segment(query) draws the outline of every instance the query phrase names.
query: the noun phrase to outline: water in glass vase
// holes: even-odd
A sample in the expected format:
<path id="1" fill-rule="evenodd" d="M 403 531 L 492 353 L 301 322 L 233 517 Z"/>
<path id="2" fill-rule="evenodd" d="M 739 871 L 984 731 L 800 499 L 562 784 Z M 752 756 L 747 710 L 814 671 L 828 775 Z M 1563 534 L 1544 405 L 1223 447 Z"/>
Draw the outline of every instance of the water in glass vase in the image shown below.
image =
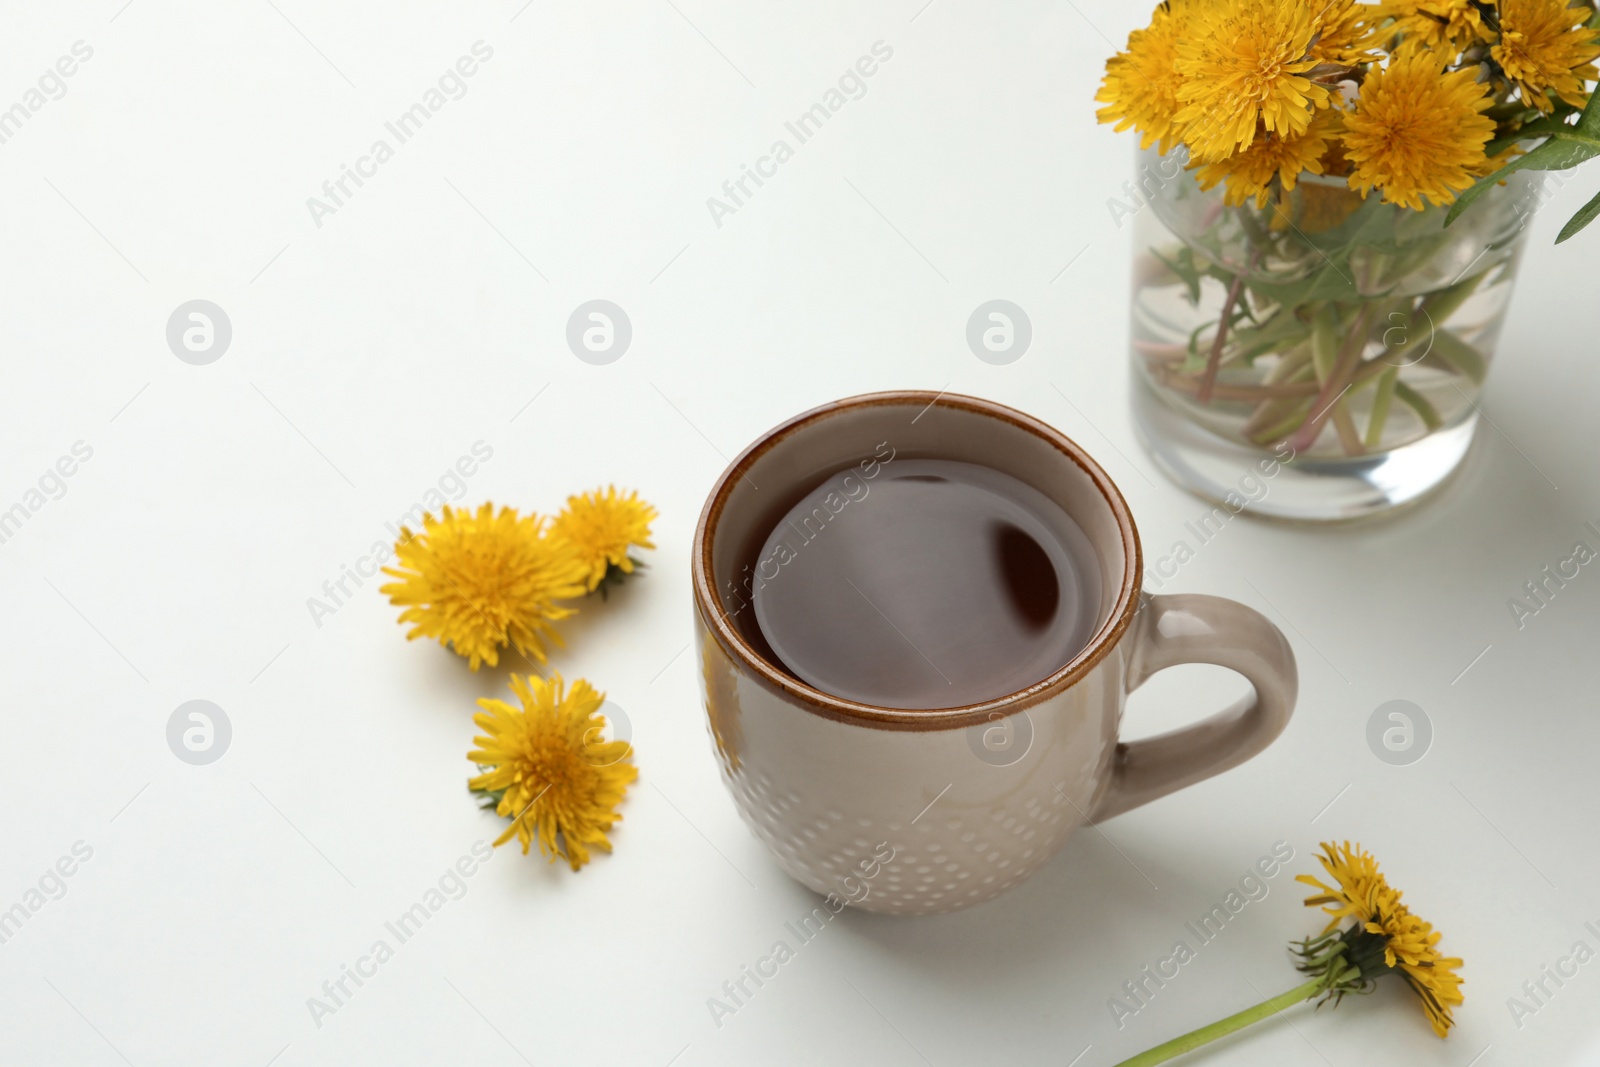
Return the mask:
<path id="1" fill-rule="evenodd" d="M 1136 422 L 1146 446 L 1169 475 L 1200 495 L 1219 500 L 1265 457 L 1292 458 L 1252 510 L 1279 517 L 1326 519 L 1354 517 L 1413 501 L 1444 481 L 1465 453 L 1476 425 L 1478 399 L 1508 304 L 1536 181 L 1518 175 L 1445 230 L 1442 209 L 1410 211 L 1362 198 L 1339 182 L 1311 179 L 1265 207 L 1225 205 L 1219 189 L 1204 193 L 1186 172 L 1161 183 L 1137 221 L 1131 331 Z"/>

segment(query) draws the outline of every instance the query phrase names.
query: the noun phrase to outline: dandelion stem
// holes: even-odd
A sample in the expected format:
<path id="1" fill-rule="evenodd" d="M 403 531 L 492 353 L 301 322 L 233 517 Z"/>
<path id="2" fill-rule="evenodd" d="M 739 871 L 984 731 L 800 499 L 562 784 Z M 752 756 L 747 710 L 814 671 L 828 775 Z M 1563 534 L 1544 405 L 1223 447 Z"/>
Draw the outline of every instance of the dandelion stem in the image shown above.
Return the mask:
<path id="1" fill-rule="evenodd" d="M 1167 1062 L 1174 1058 L 1278 1013 L 1284 1009 L 1311 998 L 1327 985 L 1325 977 L 1319 976 L 1262 1003 L 1162 1044 L 1121 1062 L 1115 1067 L 1146 1067 Z"/>
<path id="2" fill-rule="evenodd" d="M 1365 451 L 1349 408 L 1346 397 L 1335 402 L 1331 419 L 1344 452 L 1350 456 L 1360 456 Z"/>
<path id="3" fill-rule="evenodd" d="M 1369 302 L 1357 313 L 1344 341 L 1344 348 L 1323 384 L 1323 388 L 1304 423 L 1288 440 L 1297 454 L 1306 451 L 1312 446 L 1343 392 L 1351 383 L 1361 364 L 1361 358 L 1367 339 L 1373 307 Z"/>
<path id="4" fill-rule="evenodd" d="M 1247 273 L 1254 270 L 1264 251 L 1258 247 L 1253 251 L 1247 267 L 1236 274 L 1229 286 L 1220 314 L 1216 331 L 1197 394 L 1197 401 L 1204 406 L 1210 403 L 1222 357 L 1234 308 L 1244 287 Z"/>
<path id="5" fill-rule="evenodd" d="M 1379 446 L 1392 402 L 1398 378 L 1399 370 L 1398 366 L 1390 366 L 1382 372 L 1379 380 L 1369 419 L 1365 442 L 1367 448 L 1374 449 Z"/>

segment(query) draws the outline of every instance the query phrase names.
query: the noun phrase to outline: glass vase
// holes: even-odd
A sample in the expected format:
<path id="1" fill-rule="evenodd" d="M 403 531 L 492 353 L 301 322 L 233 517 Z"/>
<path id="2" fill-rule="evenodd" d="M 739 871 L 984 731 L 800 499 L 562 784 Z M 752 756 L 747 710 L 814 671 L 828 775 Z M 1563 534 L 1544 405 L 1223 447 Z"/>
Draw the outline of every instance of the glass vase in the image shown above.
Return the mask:
<path id="1" fill-rule="evenodd" d="M 1358 195 L 1341 179 L 1304 175 L 1293 190 L 1258 207 L 1252 199 L 1229 207 L 1222 186 L 1202 192 L 1180 149 L 1168 154 L 1141 152 L 1133 206 L 1135 239 L 1131 335 L 1135 423 L 1142 441 L 1163 471 L 1186 489 L 1235 510 L 1301 520 L 1339 520 L 1371 514 L 1416 501 L 1445 481 L 1463 460 L 1477 427 L 1479 398 L 1512 291 L 1517 263 L 1541 184 L 1526 171 L 1495 187 L 1445 229 L 1446 208 L 1407 209 Z"/>

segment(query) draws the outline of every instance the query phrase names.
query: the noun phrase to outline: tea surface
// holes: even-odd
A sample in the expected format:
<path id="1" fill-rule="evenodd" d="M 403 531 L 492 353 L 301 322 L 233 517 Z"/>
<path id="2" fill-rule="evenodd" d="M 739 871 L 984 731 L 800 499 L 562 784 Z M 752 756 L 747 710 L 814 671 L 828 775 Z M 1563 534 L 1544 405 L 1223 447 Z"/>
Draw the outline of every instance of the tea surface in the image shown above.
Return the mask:
<path id="1" fill-rule="evenodd" d="M 753 594 L 757 624 L 785 668 L 799 679 L 836 696 L 877 706 L 904 709 L 937 709 L 975 704 L 1023 689 L 1063 666 L 1085 646 L 1095 627 L 1100 591 L 1098 562 L 1086 534 L 1060 506 L 1013 476 L 979 465 L 938 459 L 902 459 L 887 465 L 869 481 L 852 467 L 825 480 L 777 525 L 761 551 Z"/>

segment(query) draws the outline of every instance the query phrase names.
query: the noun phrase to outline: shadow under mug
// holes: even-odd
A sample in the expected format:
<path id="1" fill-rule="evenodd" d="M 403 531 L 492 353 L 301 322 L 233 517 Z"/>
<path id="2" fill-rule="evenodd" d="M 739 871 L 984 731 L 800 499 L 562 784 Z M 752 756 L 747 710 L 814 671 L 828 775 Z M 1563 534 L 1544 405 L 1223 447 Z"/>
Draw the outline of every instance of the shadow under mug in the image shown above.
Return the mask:
<path id="1" fill-rule="evenodd" d="M 1141 595 L 1141 550 L 1134 522 L 1120 493 L 1095 460 L 1051 426 L 998 403 L 957 395 L 907 391 L 863 395 L 822 406 L 774 428 L 741 454 L 715 484 L 699 519 L 691 558 L 703 695 L 722 776 L 746 822 L 789 875 L 819 893 L 869 911 L 927 915 L 987 901 L 1036 872 L 1082 824 L 1099 822 L 1233 767 L 1259 752 L 1284 730 L 1296 700 L 1295 657 L 1282 633 L 1257 612 L 1228 599 L 1198 595 Z M 758 629 L 750 596 L 755 582 L 773 579 L 776 561 L 758 559 L 768 535 L 789 510 L 828 477 L 854 466 L 866 485 L 902 458 L 939 458 L 980 464 L 1010 474 L 1054 500 L 1083 528 L 1098 558 L 1102 592 L 1093 636 L 1079 653 L 1043 680 L 1011 694 L 968 707 L 904 711 L 861 704 L 816 689 L 785 671 Z M 1117 741 L 1126 696 L 1161 668 L 1205 662 L 1238 671 L 1253 685 L 1253 694 L 1195 724 L 1150 739 Z"/>

